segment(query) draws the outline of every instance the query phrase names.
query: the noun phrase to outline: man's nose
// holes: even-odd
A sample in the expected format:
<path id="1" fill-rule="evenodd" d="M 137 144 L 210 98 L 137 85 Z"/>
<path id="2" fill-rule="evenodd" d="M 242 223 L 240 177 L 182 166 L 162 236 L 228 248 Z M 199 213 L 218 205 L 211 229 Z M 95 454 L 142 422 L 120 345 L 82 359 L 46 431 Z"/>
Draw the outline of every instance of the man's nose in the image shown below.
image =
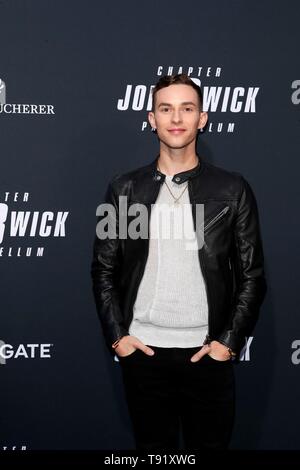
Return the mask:
<path id="1" fill-rule="evenodd" d="M 174 110 L 172 114 L 172 121 L 175 122 L 180 122 L 181 120 L 181 114 L 179 110 Z"/>

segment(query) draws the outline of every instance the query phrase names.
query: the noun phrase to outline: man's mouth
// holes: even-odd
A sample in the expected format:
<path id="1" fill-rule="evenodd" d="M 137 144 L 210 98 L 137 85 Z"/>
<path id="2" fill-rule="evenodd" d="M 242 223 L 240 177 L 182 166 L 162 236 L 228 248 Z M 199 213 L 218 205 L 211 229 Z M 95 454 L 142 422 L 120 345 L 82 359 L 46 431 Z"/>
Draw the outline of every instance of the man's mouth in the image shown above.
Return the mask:
<path id="1" fill-rule="evenodd" d="M 171 133 L 177 135 L 175 134 L 179 134 L 185 131 L 185 129 L 181 128 L 170 128 L 172 129 L 167 130 Z"/>

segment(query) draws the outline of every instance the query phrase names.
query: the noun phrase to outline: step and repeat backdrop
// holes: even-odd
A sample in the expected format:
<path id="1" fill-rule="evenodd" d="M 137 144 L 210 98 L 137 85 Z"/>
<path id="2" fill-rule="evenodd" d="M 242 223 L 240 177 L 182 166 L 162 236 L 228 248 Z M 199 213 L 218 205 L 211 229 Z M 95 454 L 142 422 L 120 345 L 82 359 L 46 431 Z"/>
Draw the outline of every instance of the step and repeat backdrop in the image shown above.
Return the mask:
<path id="1" fill-rule="evenodd" d="M 204 97 L 204 108 L 209 114 L 209 123 L 198 141 L 198 151 L 205 160 L 226 169 L 242 173 L 252 186 L 258 202 L 265 254 L 268 291 L 253 337 L 245 338 L 245 346 L 235 367 L 237 390 L 236 420 L 231 447 L 235 449 L 299 449 L 300 392 L 299 237 L 300 56 L 299 1 L 195 1 L 151 2 L 135 1 L 102 3 L 98 1 L 0 0 L 0 141 L 1 145 L 0 198 L 0 238 L 1 300 L 0 323 L 0 450 L 105 449 L 134 449 L 134 441 L 124 393 L 119 363 L 112 360 L 106 348 L 93 297 L 90 270 L 96 223 L 96 208 L 103 200 L 108 182 L 113 176 L 150 163 L 158 154 L 159 144 L 146 119 L 151 106 L 151 88 L 162 75 L 185 72 L 202 86 Z"/>

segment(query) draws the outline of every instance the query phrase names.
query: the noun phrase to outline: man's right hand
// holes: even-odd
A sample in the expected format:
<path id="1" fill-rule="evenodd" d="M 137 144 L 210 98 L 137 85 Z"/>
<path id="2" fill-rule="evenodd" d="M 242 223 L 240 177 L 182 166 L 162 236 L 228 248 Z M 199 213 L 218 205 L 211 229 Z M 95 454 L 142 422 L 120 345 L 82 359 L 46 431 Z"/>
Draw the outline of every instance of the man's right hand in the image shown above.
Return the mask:
<path id="1" fill-rule="evenodd" d="M 143 343 L 136 337 L 131 335 L 126 335 L 121 338 L 116 348 L 115 349 L 116 354 L 119 356 L 123 357 L 127 356 L 131 354 L 138 349 L 142 350 L 145 354 L 152 356 L 154 353 L 154 351 Z"/>

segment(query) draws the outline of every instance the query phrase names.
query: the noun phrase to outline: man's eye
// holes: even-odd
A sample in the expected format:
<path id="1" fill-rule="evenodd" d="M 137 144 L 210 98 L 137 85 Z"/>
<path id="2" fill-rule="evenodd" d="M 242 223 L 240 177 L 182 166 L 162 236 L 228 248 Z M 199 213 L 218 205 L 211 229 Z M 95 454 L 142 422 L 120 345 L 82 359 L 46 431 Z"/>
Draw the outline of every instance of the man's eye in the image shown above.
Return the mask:
<path id="1" fill-rule="evenodd" d="M 190 107 L 186 107 L 185 110 L 188 111 L 192 111 L 192 108 Z"/>
<path id="2" fill-rule="evenodd" d="M 163 112 L 165 112 L 169 111 L 169 108 L 162 108 Z"/>

